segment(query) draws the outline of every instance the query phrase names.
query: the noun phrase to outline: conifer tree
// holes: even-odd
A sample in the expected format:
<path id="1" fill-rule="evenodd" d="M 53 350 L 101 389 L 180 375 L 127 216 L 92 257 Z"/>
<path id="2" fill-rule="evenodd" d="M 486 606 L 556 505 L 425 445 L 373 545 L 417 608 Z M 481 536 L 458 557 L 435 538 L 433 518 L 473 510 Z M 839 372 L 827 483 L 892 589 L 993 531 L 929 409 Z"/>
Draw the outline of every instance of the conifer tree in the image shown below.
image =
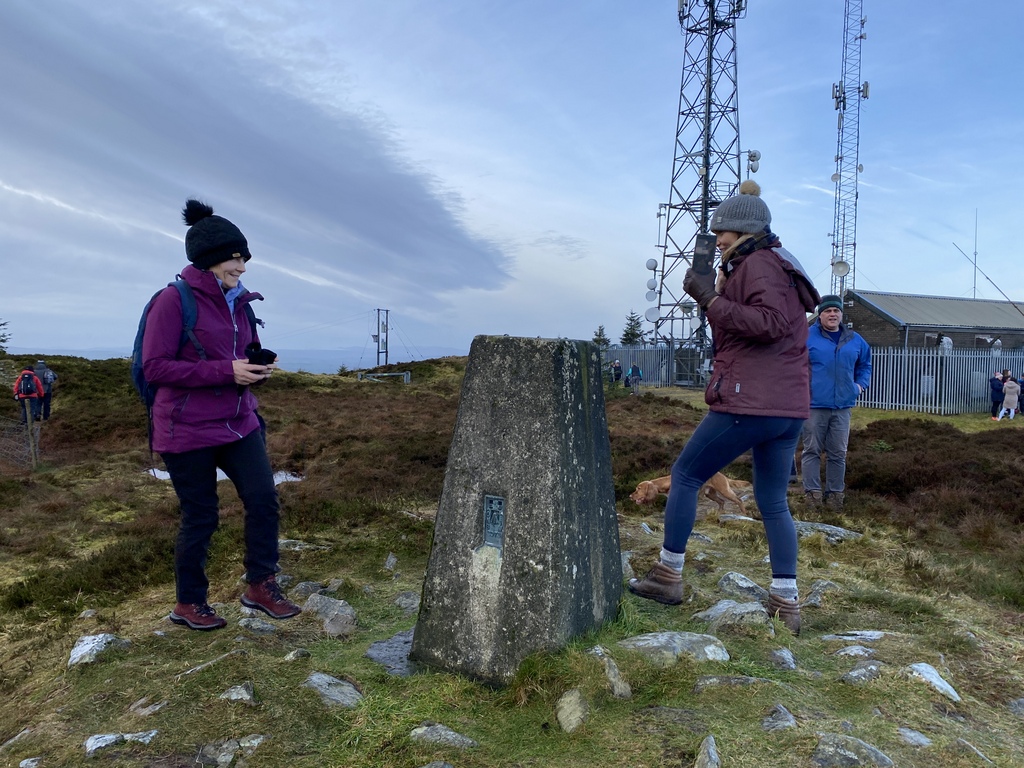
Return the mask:
<path id="1" fill-rule="evenodd" d="M 632 309 L 626 319 L 626 324 L 620 339 L 620 343 L 625 346 L 633 346 L 643 344 L 644 336 L 642 329 L 642 318 Z"/>

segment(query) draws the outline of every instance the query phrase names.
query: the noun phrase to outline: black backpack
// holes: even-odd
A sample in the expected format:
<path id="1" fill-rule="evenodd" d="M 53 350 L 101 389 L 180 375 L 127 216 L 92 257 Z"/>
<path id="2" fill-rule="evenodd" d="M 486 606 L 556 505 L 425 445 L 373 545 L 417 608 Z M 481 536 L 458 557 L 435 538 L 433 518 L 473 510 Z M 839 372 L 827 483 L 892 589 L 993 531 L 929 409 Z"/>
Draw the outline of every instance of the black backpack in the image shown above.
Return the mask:
<path id="1" fill-rule="evenodd" d="M 30 398 L 38 395 L 34 374 L 26 371 L 19 376 L 17 391 L 20 398 Z"/>

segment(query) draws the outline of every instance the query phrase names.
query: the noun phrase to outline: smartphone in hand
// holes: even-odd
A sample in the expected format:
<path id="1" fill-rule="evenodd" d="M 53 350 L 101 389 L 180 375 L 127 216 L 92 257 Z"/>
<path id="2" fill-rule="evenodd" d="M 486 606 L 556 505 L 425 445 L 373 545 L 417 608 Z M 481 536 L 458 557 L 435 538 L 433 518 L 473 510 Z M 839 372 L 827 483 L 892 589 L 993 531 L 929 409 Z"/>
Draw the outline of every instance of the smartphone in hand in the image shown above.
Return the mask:
<path id="1" fill-rule="evenodd" d="M 699 233 L 696 237 L 692 262 L 692 267 L 694 271 L 700 274 L 707 274 L 713 271 L 717 237 L 713 234 Z"/>

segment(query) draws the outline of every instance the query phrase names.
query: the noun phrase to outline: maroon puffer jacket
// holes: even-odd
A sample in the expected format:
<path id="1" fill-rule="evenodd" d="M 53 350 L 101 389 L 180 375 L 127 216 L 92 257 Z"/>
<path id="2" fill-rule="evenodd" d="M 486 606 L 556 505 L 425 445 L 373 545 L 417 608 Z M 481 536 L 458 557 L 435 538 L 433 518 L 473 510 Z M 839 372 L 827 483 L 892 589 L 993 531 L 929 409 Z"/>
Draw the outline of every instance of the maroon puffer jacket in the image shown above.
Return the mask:
<path id="1" fill-rule="evenodd" d="M 715 347 L 712 375 L 705 393 L 705 400 L 712 411 L 735 414 L 805 418 L 809 417 L 809 369 L 806 343 L 808 332 L 807 312 L 815 310 L 817 293 L 798 270 L 772 250 L 764 249 L 732 259 L 733 269 L 721 295 L 707 310 Z"/>

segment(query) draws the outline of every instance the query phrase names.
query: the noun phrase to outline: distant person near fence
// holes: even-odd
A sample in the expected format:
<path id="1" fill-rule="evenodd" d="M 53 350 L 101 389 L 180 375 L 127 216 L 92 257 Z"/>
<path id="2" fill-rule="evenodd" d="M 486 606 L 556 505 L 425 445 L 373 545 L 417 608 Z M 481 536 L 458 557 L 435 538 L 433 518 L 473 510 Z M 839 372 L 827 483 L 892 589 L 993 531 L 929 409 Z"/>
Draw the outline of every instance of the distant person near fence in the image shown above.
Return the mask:
<path id="1" fill-rule="evenodd" d="M 47 421 L 50 416 L 53 387 L 54 382 L 58 379 L 58 376 L 53 370 L 49 368 L 44 360 L 38 360 L 35 366 L 34 372 L 41 382 L 43 386 L 43 395 L 41 399 L 41 417 L 42 421 Z"/>
<path id="2" fill-rule="evenodd" d="M 989 381 L 992 406 L 991 407 L 991 420 L 998 420 L 999 415 L 1002 408 L 1004 379 L 1001 371 L 995 371 Z"/>
<path id="3" fill-rule="evenodd" d="M 18 375 L 13 384 L 14 399 L 19 402 L 21 409 L 21 422 L 26 425 L 30 419 L 38 422 L 41 418 L 40 411 L 43 393 L 43 385 L 31 366 L 26 366 Z"/>
<path id="4" fill-rule="evenodd" d="M 627 373 L 627 380 L 630 386 L 632 395 L 639 395 L 639 389 L 640 383 L 643 379 L 643 373 L 639 365 L 633 361 Z"/>
<path id="5" fill-rule="evenodd" d="M 844 325 L 842 299 L 834 294 L 823 297 L 817 309 L 818 318 L 810 328 L 807 340 L 811 381 L 811 404 L 810 417 L 804 425 L 801 470 L 806 498 L 813 503 L 824 501 L 837 510 L 844 506 L 846 458 L 850 427 L 851 411 L 860 395 L 870 386 L 872 369 L 870 346 L 862 337 Z M 822 491 L 820 464 L 823 451 L 826 458 L 825 487 Z"/>
<path id="6" fill-rule="evenodd" d="M 1000 420 L 1007 414 L 1012 421 L 1018 406 L 1021 389 L 1019 384 L 1008 371 L 1003 386 L 1003 398 L 999 415 L 996 420 Z"/>

